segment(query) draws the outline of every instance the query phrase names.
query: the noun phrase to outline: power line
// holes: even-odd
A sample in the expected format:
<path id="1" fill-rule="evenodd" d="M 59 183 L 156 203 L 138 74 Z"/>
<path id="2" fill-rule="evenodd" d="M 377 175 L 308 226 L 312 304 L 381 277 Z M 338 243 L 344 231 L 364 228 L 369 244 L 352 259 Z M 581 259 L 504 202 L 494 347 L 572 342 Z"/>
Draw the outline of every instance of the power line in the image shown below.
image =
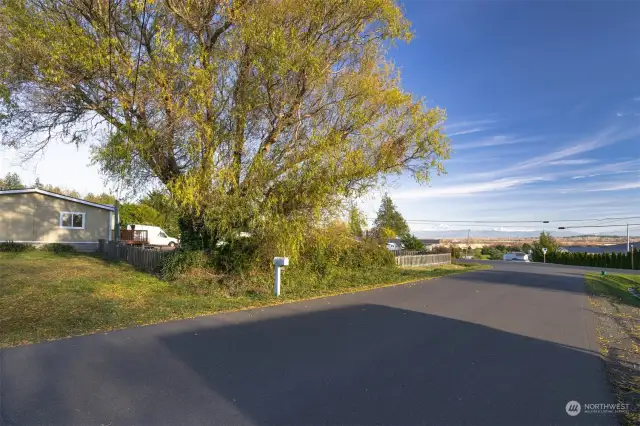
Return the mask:
<path id="1" fill-rule="evenodd" d="M 547 224 L 555 222 L 591 222 L 612 221 L 634 219 L 640 219 L 640 216 L 635 216 L 631 217 L 613 217 L 594 219 L 567 219 L 545 220 L 442 220 L 420 219 L 405 219 L 406 222 L 413 223 L 449 223 L 472 224 L 508 224 L 513 223 L 536 224 Z M 369 220 L 371 217 L 367 217 Z"/>
<path id="2" fill-rule="evenodd" d="M 567 229 L 586 228 L 594 228 L 598 227 L 615 228 L 623 228 L 623 227 L 640 225 L 640 224 L 616 224 L 612 225 L 592 225 L 574 226 L 560 227 L 557 229 Z"/>

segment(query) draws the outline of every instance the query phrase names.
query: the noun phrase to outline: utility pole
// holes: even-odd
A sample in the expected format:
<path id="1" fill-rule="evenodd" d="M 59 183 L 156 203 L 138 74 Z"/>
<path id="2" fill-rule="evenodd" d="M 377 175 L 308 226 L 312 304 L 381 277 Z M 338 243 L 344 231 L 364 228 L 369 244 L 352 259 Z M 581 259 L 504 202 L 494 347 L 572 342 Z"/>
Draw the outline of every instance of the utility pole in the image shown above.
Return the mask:
<path id="1" fill-rule="evenodd" d="M 627 236 L 627 254 L 630 250 L 630 238 L 629 229 L 629 225 L 627 222 L 626 226 Z"/>
<path id="2" fill-rule="evenodd" d="M 117 198 L 115 201 L 115 216 L 114 231 L 114 235 L 113 239 L 116 243 L 120 242 L 120 227 L 119 206 L 119 202 Z"/>
<path id="3" fill-rule="evenodd" d="M 467 244 L 465 248 L 465 258 L 467 258 L 467 253 L 469 246 L 470 230 L 470 228 L 468 231 Z"/>

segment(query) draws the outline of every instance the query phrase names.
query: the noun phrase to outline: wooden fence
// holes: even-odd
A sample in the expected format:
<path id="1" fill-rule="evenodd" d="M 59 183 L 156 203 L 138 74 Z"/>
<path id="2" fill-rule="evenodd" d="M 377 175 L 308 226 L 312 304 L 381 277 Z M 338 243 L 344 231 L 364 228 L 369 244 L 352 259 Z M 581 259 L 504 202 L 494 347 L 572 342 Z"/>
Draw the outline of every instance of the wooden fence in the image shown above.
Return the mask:
<path id="1" fill-rule="evenodd" d="M 102 256 L 111 259 L 125 261 L 137 268 L 149 272 L 158 272 L 161 267 L 163 259 L 168 253 L 154 249 L 134 246 L 115 242 L 109 242 L 101 246 L 101 250 Z"/>
<path id="2" fill-rule="evenodd" d="M 401 256 L 407 256 L 424 255 L 431 254 L 431 252 L 430 251 L 422 250 L 418 251 L 412 250 L 391 250 L 391 251 L 396 257 Z"/>
<path id="3" fill-rule="evenodd" d="M 445 253 L 447 254 L 419 255 L 405 255 L 396 257 L 396 264 L 402 267 L 425 266 L 430 266 L 446 264 L 451 264 L 451 254 Z"/>

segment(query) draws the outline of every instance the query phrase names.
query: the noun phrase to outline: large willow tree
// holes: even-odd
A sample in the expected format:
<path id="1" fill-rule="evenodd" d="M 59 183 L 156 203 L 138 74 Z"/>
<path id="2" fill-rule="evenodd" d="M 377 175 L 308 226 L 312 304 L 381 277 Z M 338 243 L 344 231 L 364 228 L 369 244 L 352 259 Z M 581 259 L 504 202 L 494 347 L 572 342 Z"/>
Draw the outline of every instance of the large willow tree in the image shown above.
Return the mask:
<path id="1" fill-rule="evenodd" d="M 398 40 L 409 41 L 409 25 L 394 0 L 0 0 L 0 142 L 35 153 L 56 137 L 70 143 L 84 143 L 93 128 L 102 129 L 94 154 L 104 173 L 137 189 L 154 180 L 165 186 L 182 212 L 183 235 L 197 235 L 205 245 L 243 229 L 260 236 L 293 235 L 343 200 L 368 190 L 388 174 L 408 172 L 420 182 L 427 182 L 430 172 L 441 169 L 440 160 L 448 156 L 448 141 L 439 128 L 445 118 L 442 110 L 429 108 L 401 89 L 398 74 L 385 58 L 385 48 Z"/>

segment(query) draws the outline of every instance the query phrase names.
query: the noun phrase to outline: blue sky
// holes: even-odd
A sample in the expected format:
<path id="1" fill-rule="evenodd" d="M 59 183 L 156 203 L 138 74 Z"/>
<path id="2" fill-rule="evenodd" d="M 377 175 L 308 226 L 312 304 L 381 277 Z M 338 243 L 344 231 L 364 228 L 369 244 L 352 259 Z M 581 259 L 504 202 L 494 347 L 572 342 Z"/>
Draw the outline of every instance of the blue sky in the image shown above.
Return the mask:
<path id="1" fill-rule="evenodd" d="M 430 186 L 418 186 L 406 177 L 396 178 L 387 190 L 407 219 L 435 220 L 433 225 L 410 224 L 414 231 L 468 227 L 436 221 L 453 220 L 548 220 L 640 216 L 640 3 L 633 1 L 437 1 L 403 1 L 407 17 L 412 21 L 415 38 L 409 45 L 401 44 L 390 50 L 390 55 L 401 72 L 404 88 L 432 106 L 445 107 L 449 118 L 445 127 L 452 140 L 453 156 L 445 164 L 448 174 L 433 177 Z M 74 188 L 82 192 L 100 192 L 105 186 L 94 167 L 88 166 L 88 147 L 50 146 L 43 159 L 19 166 L 16 153 L 0 149 L 0 174 L 15 170 L 31 183 L 38 175 L 43 182 Z M 374 218 L 380 194 L 372 194 L 360 203 L 367 215 Z M 582 229 L 586 231 L 624 232 L 624 229 Z M 525 224 L 520 229 L 542 229 L 540 224 Z M 491 225 L 486 229 L 501 228 Z"/>
<path id="2" fill-rule="evenodd" d="M 445 164 L 447 175 L 434 177 L 429 187 L 421 187 L 402 177 L 389 192 L 406 219 L 451 220 L 550 220 L 640 216 L 640 2 L 588 1 L 489 1 L 404 1 L 406 14 L 413 24 L 415 39 L 408 45 L 401 45 L 391 51 L 395 64 L 400 68 L 404 87 L 427 101 L 428 105 L 446 108 L 448 116 L 446 127 L 454 152 Z M 466 228 L 461 225 L 423 225 L 412 223 L 412 230 Z M 375 216 L 377 197 L 363 202 L 369 216 Z M 541 229 L 542 225 L 530 224 L 521 229 Z M 586 229 L 579 232 L 591 232 L 599 229 Z"/>

